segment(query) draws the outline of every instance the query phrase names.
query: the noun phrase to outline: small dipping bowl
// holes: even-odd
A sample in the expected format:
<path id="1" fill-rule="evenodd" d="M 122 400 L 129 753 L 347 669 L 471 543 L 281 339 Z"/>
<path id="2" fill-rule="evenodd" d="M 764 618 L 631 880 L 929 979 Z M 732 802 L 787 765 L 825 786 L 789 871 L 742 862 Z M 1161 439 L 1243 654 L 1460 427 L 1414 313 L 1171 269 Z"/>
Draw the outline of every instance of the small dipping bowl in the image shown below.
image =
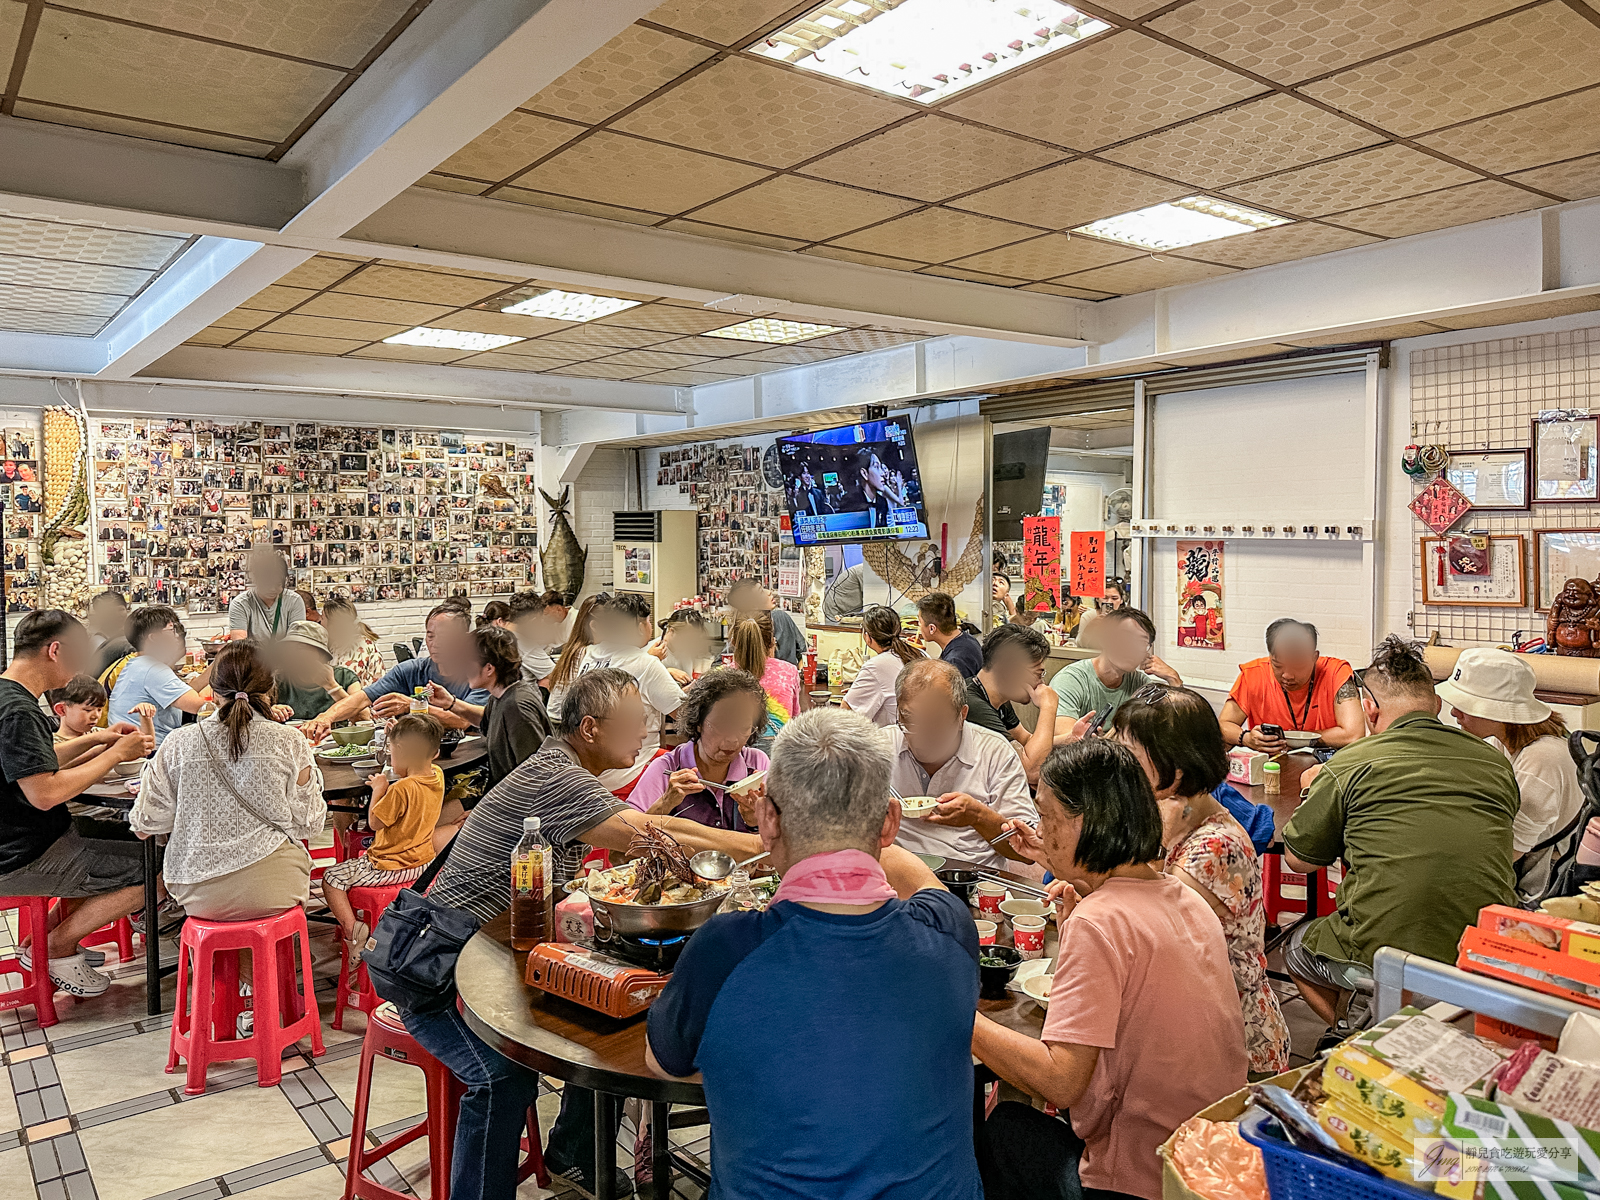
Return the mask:
<path id="1" fill-rule="evenodd" d="M 1008 998 L 1007 986 L 1022 961 L 1021 955 L 1015 948 L 1003 946 L 979 946 L 980 999 L 1003 1000 Z M 987 965 L 985 959 L 1004 959 L 1004 965 Z"/>
<path id="2" fill-rule="evenodd" d="M 125 779 L 139 776 L 149 759 L 142 757 L 133 760 L 117 763 L 114 768 L 117 775 Z"/>
<path id="3" fill-rule="evenodd" d="M 973 870 L 949 868 L 936 870 L 935 875 L 945 887 L 964 902 L 970 905 L 974 891 L 979 881 L 977 873 Z"/>
<path id="4" fill-rule="evenodd" d="M 1018 916 L 1029 917 L 1049 917 L 1050 911 L 1045 904 L 1038 900 L 1022 898 L 1014 898 L 1000 902 L 999 911 L 1014 921 Z"/>
<path id="5" fill-rule="evenodd" d="M 356 759 L 349 763 L 359 781 L 365 782 L 378 772 L 379 767 L 376 759 Z"/>

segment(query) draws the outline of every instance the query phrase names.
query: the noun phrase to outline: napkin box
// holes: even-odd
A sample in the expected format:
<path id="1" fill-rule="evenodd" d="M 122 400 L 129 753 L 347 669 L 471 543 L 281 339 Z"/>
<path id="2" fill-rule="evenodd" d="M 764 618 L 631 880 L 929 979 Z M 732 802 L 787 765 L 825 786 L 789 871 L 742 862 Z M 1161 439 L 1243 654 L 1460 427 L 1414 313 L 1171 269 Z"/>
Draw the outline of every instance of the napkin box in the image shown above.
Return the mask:
<path id="1" fill-rule="evenodd" d="M 1263 768 L 1269 756 L 1262 752 L 1254 751 L 1244 747 L 1237 747 L 1228 752 L 1228 769 L 1227 778 L 1229 782 L 1255 786 L 1263 784 Z"/>
<path id="2" fill-rule="evenodd" d="M 586 944 L 592 942 L 594 933 L 593 924 L 593 910 L 588 897 L 579 890 L 565 896 L 555 907 L 554 912 L 557 940 L 561 942 Z"/>

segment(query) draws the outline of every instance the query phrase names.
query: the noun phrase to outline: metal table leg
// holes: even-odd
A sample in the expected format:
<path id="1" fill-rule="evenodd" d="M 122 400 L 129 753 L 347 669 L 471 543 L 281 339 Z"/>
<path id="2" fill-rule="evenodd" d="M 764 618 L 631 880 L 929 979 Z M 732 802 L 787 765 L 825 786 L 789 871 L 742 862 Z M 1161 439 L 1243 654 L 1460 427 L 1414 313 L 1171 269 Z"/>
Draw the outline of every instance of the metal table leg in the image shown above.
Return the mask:
<path id="1" fill-rule="evenodd" d="M 616 1166 L 616 1130 L 614 1116 L 616 1097 L 600 1091 L 594 1091 L 594 1157 L 595 1161 L 594 1192 L 595 1200 L 615 1200 L 614 1181 Z"/>
<path id="2" fill-rule="evenodd" d="M 652 1144 L 652 1165 L 653 1195 L 658 1199 L 671 1196 L 673 1169 L 670 1131 L 670 1104 L 666 1102 L 650 1102 L 650 1121 Z"/>
<path id="3" fill-rule="evenodd" d="M 159 925 L 157 879 L 159 868 L 157 838 L 151 836 L 143 839 L 144 898 L 144 946 L 146 961 L 147 1015 L 159 1015 L 162 1010 Z"/>

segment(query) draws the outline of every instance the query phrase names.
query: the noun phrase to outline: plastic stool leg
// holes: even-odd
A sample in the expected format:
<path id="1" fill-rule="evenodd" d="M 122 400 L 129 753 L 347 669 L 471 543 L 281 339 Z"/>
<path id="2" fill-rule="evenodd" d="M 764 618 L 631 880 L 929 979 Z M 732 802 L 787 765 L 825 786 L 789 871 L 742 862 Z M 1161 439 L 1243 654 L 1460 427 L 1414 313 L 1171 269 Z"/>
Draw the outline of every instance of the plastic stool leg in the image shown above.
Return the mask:
<path id="1" fill-rule="evenodd" d="M 326 1052 L 321 1026 L 319 1006 L 315 994 L 311 955 L 307 928 L 302 924 L 296 935 L 298 939 L 301 963 L 301 990 L 300 1008 L 303 1016 L 309 1016 L 313 1057 L 322 1057 Z"/>

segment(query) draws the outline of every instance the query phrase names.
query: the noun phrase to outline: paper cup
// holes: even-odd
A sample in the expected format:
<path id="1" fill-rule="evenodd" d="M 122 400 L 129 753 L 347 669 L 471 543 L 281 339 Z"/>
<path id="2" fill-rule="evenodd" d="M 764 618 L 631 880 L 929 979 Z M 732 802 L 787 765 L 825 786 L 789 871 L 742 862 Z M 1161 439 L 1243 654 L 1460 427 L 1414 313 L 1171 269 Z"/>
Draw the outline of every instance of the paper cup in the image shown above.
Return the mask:
<path id="1" fill-rule="evenodd" d="M 1013 942 L 1024 960 L 1038 959 L 1043 955 L 1045 936 L 1045 918 L 1036 916 L 1019 916 L 1013 919 Z"/>
<path id="2" fill-rule="evenodd" d="M 997 926 L 995 922 L 986 920 L 979 920 L 975 922 L 980 946 L 991 946 L 995 944 L 997 933 Z"/>
<path id="3" fill-rule="evenodd" d="M 992 921 L 998 921 L 1000 914 L 1000 905 L 1005 900 L 1006 890 L 1003 885 L 989 882 L 979 882 L 976 891 L 977 907 L 984 917 Z"/>

